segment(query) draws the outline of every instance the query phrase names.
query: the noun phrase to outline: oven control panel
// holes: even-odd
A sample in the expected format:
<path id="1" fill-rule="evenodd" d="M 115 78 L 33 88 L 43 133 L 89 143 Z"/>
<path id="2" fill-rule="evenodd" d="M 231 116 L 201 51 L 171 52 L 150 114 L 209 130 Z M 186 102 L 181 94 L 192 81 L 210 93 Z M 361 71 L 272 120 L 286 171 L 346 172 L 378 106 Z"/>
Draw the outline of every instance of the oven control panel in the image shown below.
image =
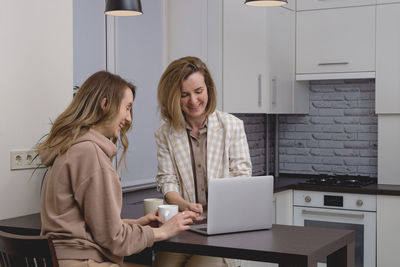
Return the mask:
<path id="1" fill-rule="evenodd" d="M 342 207 L 343 207 L 343 196 L 331 195 L 324 195 L 324 206 Z"/>
<path id="2" fill-rule="evenodd" d="M 329 192 L 314 191 L 294 190 L 294 198 L 293 200 L 294 206 L 317 207 L 324 208 L 322 207 L 330 208 L 334 208 L 354 210 L 376 211 L 376 195 L 358 194 L 347 193 Z"/>

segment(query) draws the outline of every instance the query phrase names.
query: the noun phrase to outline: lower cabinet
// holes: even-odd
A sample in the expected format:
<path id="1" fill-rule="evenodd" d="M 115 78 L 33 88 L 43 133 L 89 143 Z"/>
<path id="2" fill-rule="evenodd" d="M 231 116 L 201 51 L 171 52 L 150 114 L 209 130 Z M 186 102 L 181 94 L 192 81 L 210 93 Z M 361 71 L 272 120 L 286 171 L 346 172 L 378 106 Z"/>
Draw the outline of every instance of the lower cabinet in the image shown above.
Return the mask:
<path id="1" fill-rule="evenodd" d="M 286 190 L 274 194 L 274 224 L 280 224 L 293 225 L 293 190 Z M 278 267 L 278 264 L 264 262 L 246 261 L 242 261 L 241 267 Z"/>
<path id="2" fill-rule="evenodd" d="M 293 190 L 286 190 L 274 194 L 275 206 L 275 223 L 278 224 L 292 225 L 293 223 Z"/>
<path id="3" fill-rule="evenodd" d="M 399 226 L 400 224 L 400 216 L 398 212 L 398 208 L 400 205 L 400 196 L 394 196 L 378 195 L 377 198 L 377 266 L 398 266 L 399 259 L 398 258 L 399 250 L 398 246 L 400 238 Z"/>
<path id="4" fill-rule="evenodd" d="M 378 117 L 378 171 L 379 183 L 384 184 L 398 185 L 400 180 L 399 174 L 400 172 L 400 166 L 398 156 L 398 152 L 400 149 L 400 115 L 396 114 L 379 114 Z"/>

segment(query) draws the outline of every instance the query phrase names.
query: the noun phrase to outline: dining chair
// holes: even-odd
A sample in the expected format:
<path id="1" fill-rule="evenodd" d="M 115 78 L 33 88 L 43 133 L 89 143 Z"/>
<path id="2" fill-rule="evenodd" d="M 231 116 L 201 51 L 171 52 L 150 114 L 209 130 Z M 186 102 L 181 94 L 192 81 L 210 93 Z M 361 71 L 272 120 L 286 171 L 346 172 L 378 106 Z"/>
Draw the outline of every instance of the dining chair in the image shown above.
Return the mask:
<path id="1" fill-rule="evenodd" d="M 42 236 L 37 236 L 19 235 L 0 231 L 0 267 L 59 267 L 52 239 Z"/>

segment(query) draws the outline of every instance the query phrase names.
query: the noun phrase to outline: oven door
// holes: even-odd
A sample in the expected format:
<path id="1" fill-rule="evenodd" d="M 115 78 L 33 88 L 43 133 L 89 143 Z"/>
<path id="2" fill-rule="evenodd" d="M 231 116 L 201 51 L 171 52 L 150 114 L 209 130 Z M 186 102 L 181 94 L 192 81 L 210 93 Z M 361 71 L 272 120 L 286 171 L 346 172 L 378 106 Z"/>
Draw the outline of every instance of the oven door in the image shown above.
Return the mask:
<path id="1" fill-rule="evenodd" d="M 354 211 L 337 209 L 317 208 L 304 207 L 300 206 L 294 206 L 294 224 L 300 226 L 304 226 L 330 228 L 338 229 L 353 230 L 355 231 L 355 267 L 376 267 L 376 212 Z M 318 263 L 318 267 L 327 266 L 322 262 Z"/>

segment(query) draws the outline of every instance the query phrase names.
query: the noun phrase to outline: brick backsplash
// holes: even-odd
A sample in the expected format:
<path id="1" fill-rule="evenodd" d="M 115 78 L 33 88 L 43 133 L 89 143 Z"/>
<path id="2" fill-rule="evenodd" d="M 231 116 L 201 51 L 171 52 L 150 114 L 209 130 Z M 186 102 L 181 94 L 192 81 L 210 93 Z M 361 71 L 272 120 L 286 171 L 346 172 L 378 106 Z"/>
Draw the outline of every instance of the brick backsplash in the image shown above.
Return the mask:
<path id="1" fill-rule="evenodd" d="M 240 114 L 233 114 L 242 120 L 243 120 L 248 143 L 249 147 L 253 170 L 253 175 L 258 176 L 258 175 L 273 174 L 274 172 L 275 156 L 274 158 L 275 146 L 274 148 L 275 140 L 275 115 L 257 114 Z M 268 166 L 266 163 L 266 154 L 268 157 Z M 266 147 L 266 140 L 268 143 L 268 147 Z"/>
<path id="2" fill-rule="evenodd" d="M 366 79 L 364 80 L 316 81 L 310 82 L 310 109 L 308 115 L 279 115 L 279 173 L 285 173 L 347 175 L 361 175 L 377 177 L 377 117 L 375 113 L 375 80 Z"/>

